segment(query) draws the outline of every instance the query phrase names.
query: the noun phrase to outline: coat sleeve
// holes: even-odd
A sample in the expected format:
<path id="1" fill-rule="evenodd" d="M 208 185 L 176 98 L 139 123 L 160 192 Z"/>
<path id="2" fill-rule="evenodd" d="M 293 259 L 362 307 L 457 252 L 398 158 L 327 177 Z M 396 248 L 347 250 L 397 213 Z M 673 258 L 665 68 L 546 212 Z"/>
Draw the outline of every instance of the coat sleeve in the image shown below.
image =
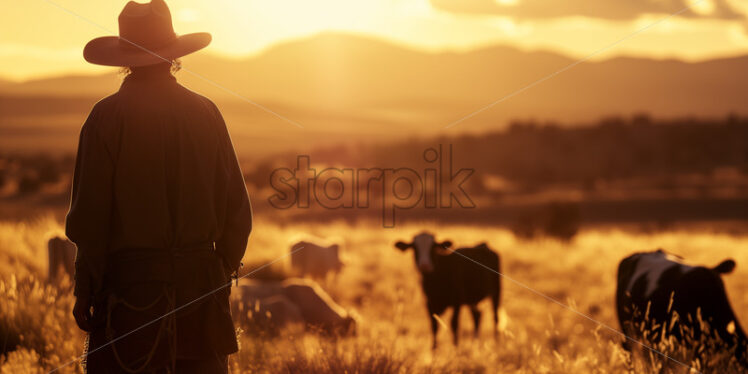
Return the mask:
<path id="1" fill-rule="evenodd" d="M 212 104 L 218 122 L 219 140 L 218 170 L 223 170 L 222 175 L 225 180 L 221 183 L 225 186 L 225 194 L 222 201 L 224 214 L 223 220 L 224 224 L 221 236 L 216 242 L 216 250 L 223 260 L 227 275 L 238 270 L 245 252 L 252 226 L 252 210 L 245 183 L 227 127 L 217 107 Z"/>
<path id="2" fill-rule="evenodd" d="M 80 296 L 86 293 L 93 294 L 100 289 L 106 262 L 106 252 L 108 247 L 111 223 L 113 187 L 113 161 L 110 153 L 97 132 L 101 119 L 95 106 L 81 130 L 72 187 L 71 205 L 66 220 L 66 234 L 77 246 L 75 265 L 75 295 Z"/>

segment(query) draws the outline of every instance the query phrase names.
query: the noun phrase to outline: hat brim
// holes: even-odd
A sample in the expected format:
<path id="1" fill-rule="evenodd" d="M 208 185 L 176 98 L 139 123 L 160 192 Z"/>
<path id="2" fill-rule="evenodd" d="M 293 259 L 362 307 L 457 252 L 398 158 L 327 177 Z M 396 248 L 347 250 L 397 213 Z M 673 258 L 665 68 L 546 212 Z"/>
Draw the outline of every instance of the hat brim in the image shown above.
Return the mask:
<path id="1" fill-rule="evenodd" d="M 83 54 L 86 61 L 94 64 L 110 66 L 142 66 L 170 61 L 197 51 L 205 47 L 211 42 L 212 38 L 209 33 L 192 33 L 178 36 L 174 41 L 167 45 L 156 49 L 150 50 L 136 46 L 127 46 L 120 42 L 120 38 L 116 36 L 99 37 L 88 42 L 84 49 Z"/>

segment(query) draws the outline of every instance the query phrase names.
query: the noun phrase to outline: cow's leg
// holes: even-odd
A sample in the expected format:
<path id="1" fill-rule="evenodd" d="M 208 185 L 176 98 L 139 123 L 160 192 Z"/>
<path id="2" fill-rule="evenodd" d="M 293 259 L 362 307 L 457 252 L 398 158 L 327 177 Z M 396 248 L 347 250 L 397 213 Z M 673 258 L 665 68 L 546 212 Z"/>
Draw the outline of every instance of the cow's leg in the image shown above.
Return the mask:
<path id="1" fill-rule="evenodd" d="M 453 312 L 451 320 L 451 326 L 453 337 L 453 342 L 455 346 L 458 344 L 459 336 L 459 323 L 460 305 L 457 305 L 453 306 Z"/>
<path id="2" fill-rule="evenodd" d="M 498 314 L 499 310 L 499 296 L 497 291 L 492 297 L 493 322 L 493 327 L 494 339 L 497 340 L 498 338 L 498 328 L 499 318 Z"/>
<path id="3" fill-rule="evenodd" d="M 470 308 L 473 319 L 474 325 L 474 337 L 478 339 L 480 328 L 481 316 L 481 312 L 478 308 L 477 305 L 471 305 Z"/>
<path id="4" fill-rule="evenodd" d="M 431 323 L 432 335 L 433 340 L 432 349 L 436 349 L 437 347 L 437 337 L 439 325 L 439 323 L 434 313 L 430 311 L 429 314 Z"/>

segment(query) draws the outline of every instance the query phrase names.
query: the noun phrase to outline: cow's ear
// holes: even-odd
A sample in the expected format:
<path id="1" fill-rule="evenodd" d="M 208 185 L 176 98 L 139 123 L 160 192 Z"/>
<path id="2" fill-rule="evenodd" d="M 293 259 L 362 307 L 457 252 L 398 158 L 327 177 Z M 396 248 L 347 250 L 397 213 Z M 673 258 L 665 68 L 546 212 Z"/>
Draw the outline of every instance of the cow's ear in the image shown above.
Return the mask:
<path id="1" fill-rule="evenodd" d="M 726 259 L 728 260 L 725 260 L 715 267 L 712 270 L 719 274 L 725 274 L 730 273 L 735 269 L 736 265 L 735 261 L 731 259 Z"/>
<path id="2" fill-rule="evenodd" d="M 395 243 L 395 247 L 401 250 L 402 251 L 404 251 L 412 247 L 412 243 L 405 243 L 401 241 L 399 241 Z"/>
<path id="3" fill-rule="evenodd" d="M 451 241 L 447 240 L 439 244 L 443 249 L 447 249 L 451 248 L 453 243 Z"/>

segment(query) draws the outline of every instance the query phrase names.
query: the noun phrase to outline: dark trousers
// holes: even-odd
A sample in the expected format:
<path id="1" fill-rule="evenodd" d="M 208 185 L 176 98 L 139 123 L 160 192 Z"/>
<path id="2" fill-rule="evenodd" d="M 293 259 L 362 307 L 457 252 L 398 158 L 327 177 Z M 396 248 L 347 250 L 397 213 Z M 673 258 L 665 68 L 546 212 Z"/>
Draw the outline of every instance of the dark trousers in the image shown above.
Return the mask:
<path id="1" fill-rule="evenodd" d="M 227 355 L 237 351 L 236 337 L 229 310 L 227 278 L 219 258 L 211 251 L 199 251 L 174 253 L 155 250 L 130 250 L 112 258 L 104 282 L 104 290 L 94 297 L 94 329 L 89 336 L 85 367 L 87 373 L 227 373 Z"/>

